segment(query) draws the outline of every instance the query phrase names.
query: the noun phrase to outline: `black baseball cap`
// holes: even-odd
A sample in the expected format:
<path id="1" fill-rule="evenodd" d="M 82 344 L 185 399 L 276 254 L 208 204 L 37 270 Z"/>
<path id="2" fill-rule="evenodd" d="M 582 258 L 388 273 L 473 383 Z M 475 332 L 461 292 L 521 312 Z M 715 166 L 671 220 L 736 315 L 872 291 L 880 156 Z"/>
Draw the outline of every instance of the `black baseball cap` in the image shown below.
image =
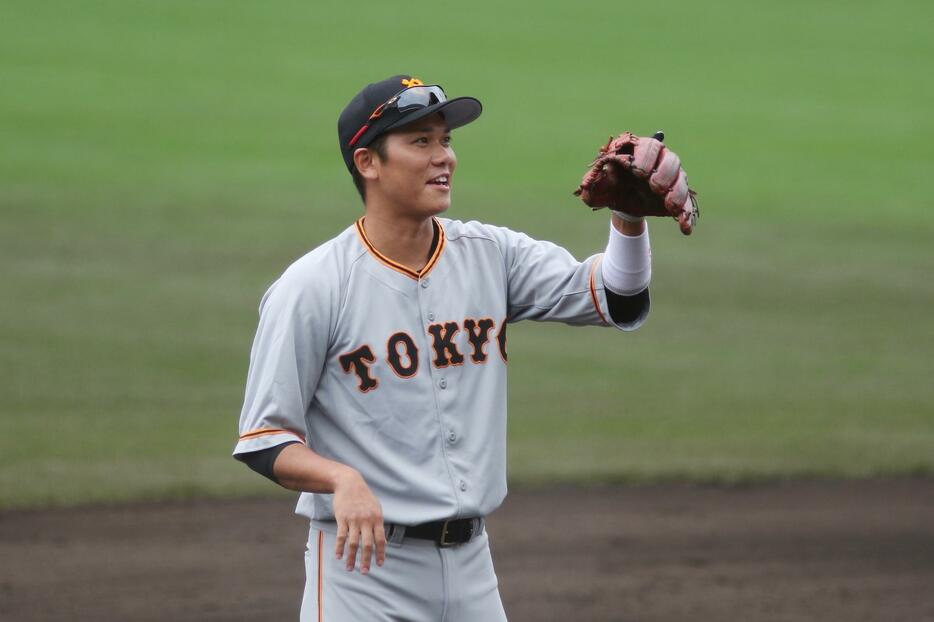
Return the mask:
<path id="1" fill-rule="evenodd" d="M 367 146 L 380 135 L 434 113 L 441 111 L 449 128 L 453 129 L 467 124 L 479 117 L 482 111 L 482 104 L 475 98 L 466 96 L 447 100 L 441 88 L 424 90 L 432 92 L 426 99 L 427 105 L 405 107 L 402 111 L 396 106 L 387 106 L 378 118 L 371 121 L 370 117 L 376 109 L 402 91 L 416 87 L 439 86 L 425 83 L 418 78 L 408 75 L 397 75 L 378 82 L 368 84 L 349 102 L 340 115 L 338 122 L 338 132 L 342 156 L 349 171 L 354 171 L 353 153 L 356 149 Z"/>

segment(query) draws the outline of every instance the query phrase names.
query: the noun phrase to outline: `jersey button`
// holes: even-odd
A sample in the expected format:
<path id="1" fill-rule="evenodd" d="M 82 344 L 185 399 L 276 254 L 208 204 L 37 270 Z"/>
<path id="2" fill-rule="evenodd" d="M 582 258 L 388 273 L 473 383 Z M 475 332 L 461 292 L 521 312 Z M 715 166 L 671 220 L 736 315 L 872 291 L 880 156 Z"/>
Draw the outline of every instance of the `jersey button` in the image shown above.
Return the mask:
<path id="1" fill-rule="evenodd" d="M 457 437 L 456 433 L 452 430 L 448 432 L 448 438 L 449 442 L 454 443 L 452 442 L 456 441 Z"/>
<path id="2" fill-rule="evenodd" d="M 435 315 L 433 312 L 429 312 L 427 315 L 427 319 L 430 321 L 434 321 L 435 319 Z"/>
<path id="3" fill-rule="evenodd" d="M 447 384 L 446 380 L 445 378 L 441 378 L 438 383 L 438 385 L 442 390 L 447 388 Z"/>
<path id="4" fill-rule="evenodd" d="M 464 480 L 460 480 L 460 482 L 459 486 L 461 491 L 466 491 L 468 487 L 466 482 Z"/>
<path id="5" fill-rule="evenodd" d="M 429 286 L 430 280 L 427 276 L 426 278 L 422 279 L 420 284 L 422 288 L 428 288 Z"/>

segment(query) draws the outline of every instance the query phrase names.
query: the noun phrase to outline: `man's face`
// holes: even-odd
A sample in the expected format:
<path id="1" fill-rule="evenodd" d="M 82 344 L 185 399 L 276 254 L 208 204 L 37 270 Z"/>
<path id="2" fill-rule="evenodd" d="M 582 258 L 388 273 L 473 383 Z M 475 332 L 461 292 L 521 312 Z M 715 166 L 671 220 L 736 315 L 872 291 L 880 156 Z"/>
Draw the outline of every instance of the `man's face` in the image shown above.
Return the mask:
<path id="1" fill-rule="evenodd" d="M 387 204 L 400 215 L 410 215 L 418 217 L 427 217 L 446 211 L 450 205 L 451 180 L 457 163 L 456 156 L 450 144 L 450 133 L 440 112 L 393 131 L 387 135 L 385 144 L 387 159 L 379 162 L 379 191 L 387 200 Z"/>

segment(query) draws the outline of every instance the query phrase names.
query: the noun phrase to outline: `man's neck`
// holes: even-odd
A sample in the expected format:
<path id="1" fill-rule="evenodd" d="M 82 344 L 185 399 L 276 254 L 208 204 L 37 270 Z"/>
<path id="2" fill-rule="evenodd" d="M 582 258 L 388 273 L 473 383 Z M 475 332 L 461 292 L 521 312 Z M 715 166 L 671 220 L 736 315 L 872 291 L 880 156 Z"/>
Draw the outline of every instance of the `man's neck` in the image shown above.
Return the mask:
<path id="1" fill-rule="evenodd" d="M 376 211 L 367 209 L 363 225 L 368 239 L 378 251 L 390 259 L 418 272 L 426 265 L 432 250 L 434 231 L 432 217 L 419 220 L 410 220 L 391 217 Z"/>

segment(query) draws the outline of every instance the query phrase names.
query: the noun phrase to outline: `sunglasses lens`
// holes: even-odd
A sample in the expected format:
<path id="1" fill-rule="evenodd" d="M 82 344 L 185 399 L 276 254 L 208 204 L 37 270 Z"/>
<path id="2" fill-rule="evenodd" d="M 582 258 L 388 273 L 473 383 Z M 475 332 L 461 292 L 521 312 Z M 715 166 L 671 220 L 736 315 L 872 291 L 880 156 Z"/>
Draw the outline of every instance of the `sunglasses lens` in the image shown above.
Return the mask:
<path id="1" fill-rule="evenodd" d="M 440 87 L 432 85 L 433 86 L 420 86 L 409 88 L 399 94 L 397 104 L 398 110 L 403 111 L 412 108 L 419 108 L 446 101 L 446 97 L 443 91 Z"/>
<path id="2" fill-rule="evenodd" d="M 402 112 L 415 108 L 422 108 L 433 104 L 447 101 L 444 91 L 437 85 L 411 87 L 401 92 L 374 110 L 366 124 L 361 127 L 348 144 L 353 147 L 374 121 L 383 115 L 386 109 L 395 108 Z"/>

